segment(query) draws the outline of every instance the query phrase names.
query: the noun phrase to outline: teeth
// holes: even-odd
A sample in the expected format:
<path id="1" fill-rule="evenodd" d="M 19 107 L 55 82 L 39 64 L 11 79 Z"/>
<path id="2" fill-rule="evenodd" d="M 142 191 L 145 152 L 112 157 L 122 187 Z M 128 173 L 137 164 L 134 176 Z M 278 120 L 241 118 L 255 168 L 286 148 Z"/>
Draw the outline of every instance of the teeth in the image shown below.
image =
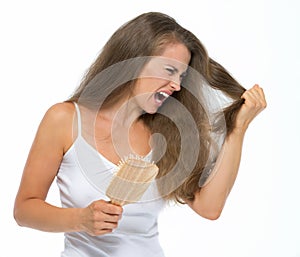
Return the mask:
<path id="1" fill-rule="evenodd" d="M 166 100 L 169 96 L 170 95 L 164 92 L 157 92 L 155 95 L 155 100 L 158 101 L 156 102 L 160 104 Z"/>
<path id="2" fill-rule="evenodd" d="M 164 96 L 166 98 L 170 96 L 166 93 L 164 92 L 159 92 L 159 94 Z"/>

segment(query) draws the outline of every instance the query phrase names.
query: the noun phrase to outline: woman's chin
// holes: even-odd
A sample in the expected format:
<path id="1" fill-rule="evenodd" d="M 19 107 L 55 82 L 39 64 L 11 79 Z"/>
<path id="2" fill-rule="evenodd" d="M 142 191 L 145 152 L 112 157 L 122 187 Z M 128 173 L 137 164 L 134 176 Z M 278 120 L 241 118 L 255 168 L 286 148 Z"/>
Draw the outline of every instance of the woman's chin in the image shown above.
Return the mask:
<path id="1" fill-rule="evenodd" d="M 155 114 L 157 112 L 158 108 L 159 107 L 151 107 L 153 108 L 148 108 L 144 109 L 144 112 L 150 114 Z"/>
<path id="2" fill-rule="evenodd" d="M 145 111 L 145 113 L 150 114 L 154 114 L 158 111 L 157 110 L 153 111 L 155 110 L 151 111 Z"/>
<path id="3" fill-rule="evenodd" d="M 154 114 L 157 113 L 158 109 L 160 108 L 163 103 L 164 102 L 159 102 L 153 101 L 155 102 L 150 102 L 149 104 L 145 104 L 143 107 L 143 111 L 146 113 L 150 114 Z"/>

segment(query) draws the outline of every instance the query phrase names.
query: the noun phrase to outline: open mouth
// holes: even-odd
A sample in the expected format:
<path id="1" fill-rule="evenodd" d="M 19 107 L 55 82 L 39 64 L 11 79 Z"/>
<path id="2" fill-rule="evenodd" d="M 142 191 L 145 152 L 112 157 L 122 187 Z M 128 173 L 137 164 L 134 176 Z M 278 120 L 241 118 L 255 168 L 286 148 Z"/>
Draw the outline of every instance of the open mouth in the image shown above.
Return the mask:
<path id="1" fill-rule="evenodd" d="M 156 93 L 155 93 L 154 97 L 156 102 L 159 104 L 162 104 L 169 96 L 170 95 L 164 92 L 158 92 Z"/>

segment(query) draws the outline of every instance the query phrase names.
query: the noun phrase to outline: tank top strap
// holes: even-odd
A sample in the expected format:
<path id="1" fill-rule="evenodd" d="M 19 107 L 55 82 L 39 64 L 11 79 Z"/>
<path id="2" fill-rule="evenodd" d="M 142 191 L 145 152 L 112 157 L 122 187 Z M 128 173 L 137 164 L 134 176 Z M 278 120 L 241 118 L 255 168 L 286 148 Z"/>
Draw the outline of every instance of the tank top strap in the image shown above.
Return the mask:
<path id="1" fill-rule="evenodd" d="M 73 102 L 76 110 L 77 118 L 77 130 L 78 136 L 81 136 L 81 116 L 79 107 L 77 103 L 75 102 Z"/>

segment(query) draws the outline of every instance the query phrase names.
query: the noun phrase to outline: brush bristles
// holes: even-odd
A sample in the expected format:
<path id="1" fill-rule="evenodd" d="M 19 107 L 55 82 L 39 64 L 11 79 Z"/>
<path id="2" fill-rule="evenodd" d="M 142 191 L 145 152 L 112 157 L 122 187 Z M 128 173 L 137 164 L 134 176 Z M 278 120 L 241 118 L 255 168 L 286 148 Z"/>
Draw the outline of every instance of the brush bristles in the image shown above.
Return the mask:
<path id="1" fill-rule="evenodd" d="M 106 195 L 110 198 L 112 203 L 120 205 L 124 205 L 130 203 L 136 202 L 140 199 L 151 183 L 155 178 L 158 172 L 158 167 L 152 162 L 148 162 L 137 156 L 131 156 L 121 161 L 118 165 L 118 170 L 114 176 L 108 187 L 106 191 Z"/>

